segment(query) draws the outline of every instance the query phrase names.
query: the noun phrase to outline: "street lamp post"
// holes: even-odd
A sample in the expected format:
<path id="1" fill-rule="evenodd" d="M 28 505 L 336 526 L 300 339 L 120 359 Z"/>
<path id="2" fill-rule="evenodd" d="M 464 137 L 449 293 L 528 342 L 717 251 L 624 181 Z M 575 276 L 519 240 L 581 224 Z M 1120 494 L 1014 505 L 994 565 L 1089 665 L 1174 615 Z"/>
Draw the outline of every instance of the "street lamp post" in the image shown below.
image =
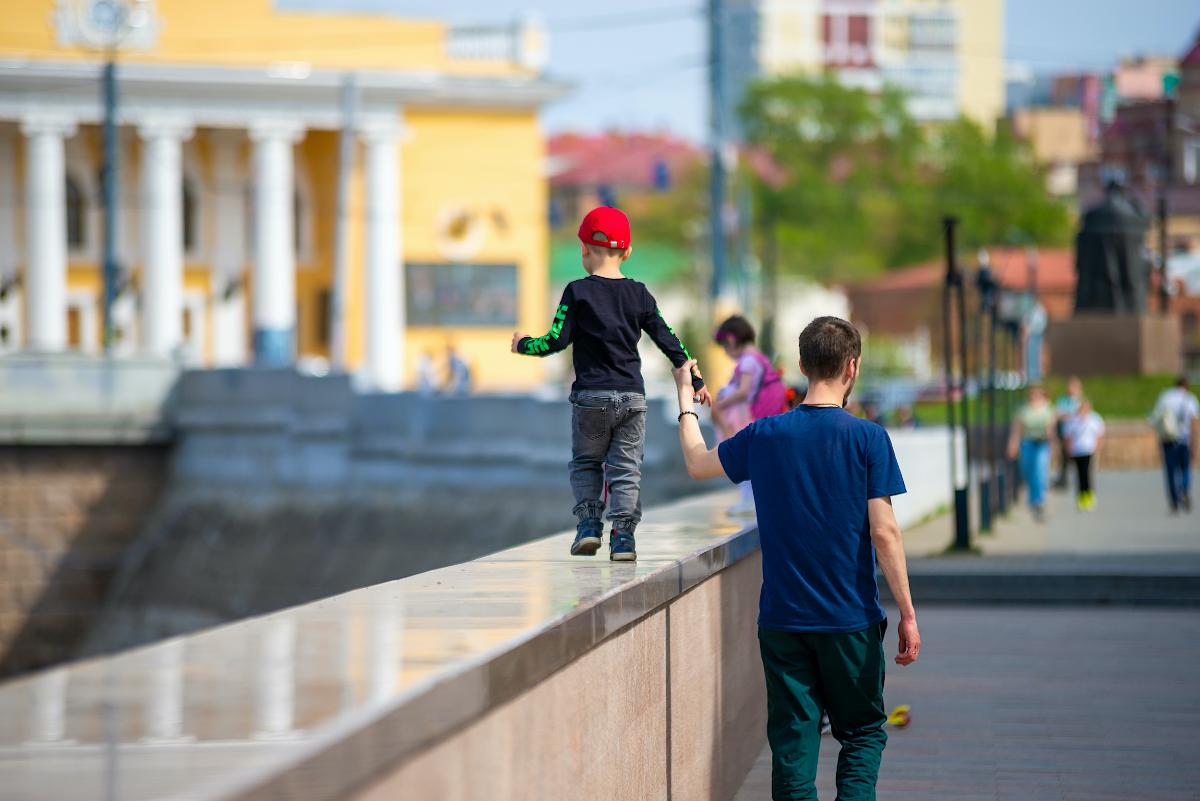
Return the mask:
<path id="1" fill-rule="evenodd" d="M 118 153 L 116 123 L 117 87 L 116 78 L 115 47 L 107 51 L 103 75 L 104 106 L 102 186 L 104 215 L 102 272 L 103 271 L 103 345 L 106 354 L 111 354 L 115 339 L 115 323 L 113 317 L 113 309 L 117 292 L 118 270 L 116 251 Z"/>
<path id="2" fill-rule="evenodd" d="M 986 416 L 986 425 L 981 427 L 984 433 L 982 444 L 982 473 L 980 477 L 980 532 L 990 532 L 992 526 L 994 491 L 996 473 L 995 444 L 995 351 L 996 283 L 991 272 L 987 251 L 980 252 L 980 263 L 977 275 L 977 284 L 980 300 L 980 309 L 978 325 L 981 330 L 981 339 L 985 340 L 986 354 L 980 352 L 978 362 L 978 373 L 980 377 L 981 421 Z M 986 360 L 986 372 L 984 366 Z"/>
<path id="3" fill-rule="evenodd" d="M 110 354 L 115 343 L 115 327 L 113 312 L 120 278 L 116 250 L 118 215 L 118 186 L 119 164 L 116 120 L 118 100 L 116 73 L 116 55 L 121 43 L 134 31 L 146 25 L 149 15 L 146 0 L 79 0 L 75 6 L 78 27 L 85 41 L 104 54 L 104 67 L 102 72 L 103 126 L 103 163 L 101 171 L 103 214 L 103 344 L 106 354 Z"/>
<path id="4" fill-rule="evenodd" d="M 958 221 L 956 217 L 948 216 L 943 219 L 946 260 L 946 271 L 943 295 L 943 327 L 947 422 L 950 434 L 950 477 L 954 503 L 955 536 L 953 546 L 955 550 L 968 550 L 970 546 L 969 495 L 969 448 L 964 449 L 966 453 L 961 471 L 959 470 L 958 431 L 955 418 L 953 358 L 954 292 L 958 294 L 959 339 L 962 345 L 962 355 L 960 369 L 964 434 L 966 432 L 968 415 L 965 380 L 967 366 L 966 347 L 965 306 L 962 275 L 957 266 L 955 252 L 955 231 Z"/>

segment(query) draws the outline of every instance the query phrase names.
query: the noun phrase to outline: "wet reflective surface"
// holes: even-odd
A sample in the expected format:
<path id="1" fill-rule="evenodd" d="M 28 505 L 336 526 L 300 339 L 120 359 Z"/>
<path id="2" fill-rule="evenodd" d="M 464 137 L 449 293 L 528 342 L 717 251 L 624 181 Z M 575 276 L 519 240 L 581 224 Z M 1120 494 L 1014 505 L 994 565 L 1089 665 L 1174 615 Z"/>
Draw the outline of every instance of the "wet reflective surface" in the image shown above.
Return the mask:
<path id="1" fill-rule="evenodd" d="M 248 789 L 338 745 L 361 750 L 362 763 L 390 758 L 379 750 L 416 747 L 448 727 L 473 719 L 618 629 L 755 546 L 756 538 L 731 538 L 754 521 L 725 516 L 737 493 L 719 492 L 649 512 L 639 530 L 637 563 L 611 563 L 605 555 L 576 559 L 567 555 L 571 534 L 556 535 L 483 558 L 102 659 L 66 666 L 0 685 L 0 796 L 4 801 L 220 798 Z M 342 781 L 325 769 L 315 781 L 297 782 L 281 797 L 334 798 Z M 343 752 L 333 765 L 349 765 Z"/>

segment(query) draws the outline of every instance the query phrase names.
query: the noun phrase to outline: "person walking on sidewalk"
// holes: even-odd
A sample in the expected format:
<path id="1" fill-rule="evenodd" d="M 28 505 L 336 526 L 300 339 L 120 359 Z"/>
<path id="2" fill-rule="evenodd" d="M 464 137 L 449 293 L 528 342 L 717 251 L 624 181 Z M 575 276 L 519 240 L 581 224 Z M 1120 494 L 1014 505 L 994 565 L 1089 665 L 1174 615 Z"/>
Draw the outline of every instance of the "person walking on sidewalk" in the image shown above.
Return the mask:
<path id="1" fill-rule="evenodd" d="M 1094 456 L 1098 451 L 1105 432 L 1105 425 L 1101 416 L 1094 411 L 1089 400 L 1081 397 L 1077 411 L 1066 420 L 1062 430 L 1065 438 L 1067 454 L 1074 465 L 1077 477 L 1077 493 L 1076 498 L 1077 508 L 1082 511 L 1089 511 L 1095 507 L 1095 498 L 1092 486 L 1092 474 L 1094 467 Z"/>
<path id="2" fill-rule="evenodd" d="M 1071 376 L 1067 381 L 1066 394 L 1059 396 L 1055 401 L 1054 407 L 1055 415 L 1055 432 L 1059 450 L 1059 470 L 1053 485 L 1055 489 L 1066 489 L 1068 485 L 1068 471 L 1071 458 L 1069 453 L 1065 429 L 1068 421 L 1077 413 L 1083 397 L 1083 389 L 1081 380 L 1076 376 Z"/>
<path id="3" fill-rule="evenodd" d="M 1013 422 L 1008 443 L 1008 456 L 1010 460 L 1019 459 L 1020 470 L 1027 489 L 1029 506 L 1035 520 L 1041 522 L 1044 518 L 1045 501 L 1050 461 L 1050 440 L 1053 430 L 1054 414 L 1042 385 L 1034 383 L 1029 386 L 1027 403 L 1020 408 Z"/>
<path id="4" fill-rule="evenodd" d="M 1175 386 L 1161 392 L 1150 418 L 1160 439 L 1170 512 L 1175 515 L 1180 509 L 1191 512 L 1190 483 L 1190 472 L 1192 457 L 1192 446 L 1200 436 L 1200 402 L 1194 394 L 1189 391 L 1187 377 L 1181 375 L 1177 380 Z"/>
<path id="5" fill-rule="evenodd" d="M 674 371 L 679 401 L 680 441 L 689 475 L 699 480 L 725 475 L 734 482 L 751 481 L 757 509 L 763 573 L 758 622 L 760 649 L 766 679 L 768 738 L 772 751 L 772 799 L 783 801 L 814 798 L 822 712 L 827 710 L 834 737 L 841 743 L 836 777 L 839 801 L 873 801 L 886 735 L 883 697 L 885 613 L 879 601 L 875 564 L 882 570 L 899 611 L 897 665 L 911 665 L 919 656 L 921 641 L 910 591 L 901 533 L 890 498 L 906 490 L 887 431 L 875 423 L 855 418 L 843 409 L 861 369 L 861 339 L 853 324 L 831 316 L 813 320 L 799 336 L 800 368 L 810 382 L 804 402 L 788 412 L 756 420 L 716 448 L 707 449 L 694 408 L 690 361 Z"/>

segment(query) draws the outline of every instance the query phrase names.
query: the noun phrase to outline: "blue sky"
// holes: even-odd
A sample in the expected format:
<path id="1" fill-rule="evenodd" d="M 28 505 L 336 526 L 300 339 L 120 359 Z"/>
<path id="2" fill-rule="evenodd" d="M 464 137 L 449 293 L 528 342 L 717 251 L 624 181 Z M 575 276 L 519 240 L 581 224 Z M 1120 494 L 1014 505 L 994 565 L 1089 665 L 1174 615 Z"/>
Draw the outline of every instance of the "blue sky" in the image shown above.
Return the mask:
<path id="1" fill-rule="evenodd" d="M 275 0 L 280 8 L 314 10 L 345 9 L 444 19 L 453 22 L 500 22 L 534 12 L 549 29 L 551 54 L 549 71 L 577 85 L 571 96 L 548 107 L 542 116 L 548 130 L 624 128 L 664 129 L 701 140 L 706 118 L 702 0 L 607 0 L 602 4 L 570 2 L 566 0 Z M 1200 28 L 1200 5 L 1194 0 L 1007 0 L 1005 7 L 1005 58 L 1044 72 L 1110 66 L 1119 56 L 1140 53 L 1181 53 Z"/>

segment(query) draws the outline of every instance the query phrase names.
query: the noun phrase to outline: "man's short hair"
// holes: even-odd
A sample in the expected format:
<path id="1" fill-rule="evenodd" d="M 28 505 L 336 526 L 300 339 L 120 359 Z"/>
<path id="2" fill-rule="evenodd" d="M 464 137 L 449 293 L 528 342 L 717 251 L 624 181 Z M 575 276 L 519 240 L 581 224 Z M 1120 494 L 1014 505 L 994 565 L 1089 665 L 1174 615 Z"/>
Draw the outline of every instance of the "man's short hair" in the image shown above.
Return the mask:
<path id="1" fill-rule="evenodd" d="M 1180 374 L 1176 380 L 1176 386 L 1184 389 L 1188 388 L 1189 381 L 1188 380 L 1188 376 L 1185 374 Z"/>
<path id="2" fill-rule="evenodd" d="M 805 327 L 799 338 L 799 347 L 801 364 L 804 374 L 812 381 L 830 380 L 840 377 L 850 360 L 857 359 L 861 354 L 861 338 L 857 329 L 846 320 L 831 316 L 817 317 Z"/>

